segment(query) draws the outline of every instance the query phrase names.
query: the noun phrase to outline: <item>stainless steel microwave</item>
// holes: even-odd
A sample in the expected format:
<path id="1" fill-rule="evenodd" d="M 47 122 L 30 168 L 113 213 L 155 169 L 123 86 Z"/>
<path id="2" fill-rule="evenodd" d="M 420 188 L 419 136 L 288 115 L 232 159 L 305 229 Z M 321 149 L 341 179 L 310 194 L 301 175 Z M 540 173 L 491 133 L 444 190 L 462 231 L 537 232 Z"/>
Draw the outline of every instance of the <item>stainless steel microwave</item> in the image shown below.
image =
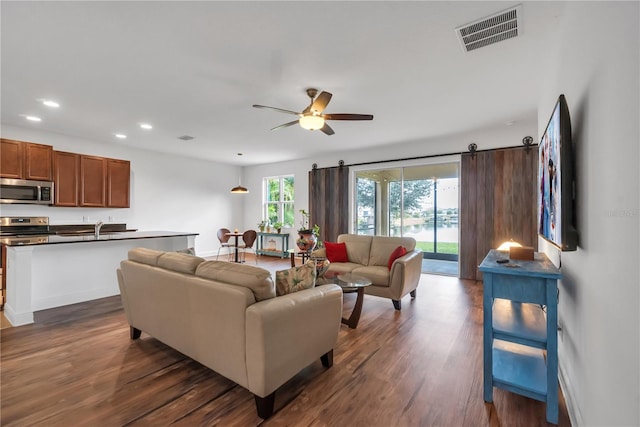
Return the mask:
<path id="1" fill-rule="evenodd" d="M 24 180 L 0 178 L 0 203 L 25 204 L 36 204 L 49 205 L 53 204 L 54 193 L 53 192 L 54 186 L 53 182 L 47 181 Z"/>

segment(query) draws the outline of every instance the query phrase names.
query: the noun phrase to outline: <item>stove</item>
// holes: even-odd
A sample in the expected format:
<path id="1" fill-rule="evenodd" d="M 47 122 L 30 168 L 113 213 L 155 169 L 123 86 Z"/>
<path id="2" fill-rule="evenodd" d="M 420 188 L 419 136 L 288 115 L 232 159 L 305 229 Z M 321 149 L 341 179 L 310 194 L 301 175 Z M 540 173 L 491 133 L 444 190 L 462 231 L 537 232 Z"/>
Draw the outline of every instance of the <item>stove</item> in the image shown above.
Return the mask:
<path id="1" fill-rule="evenodd" d="M 49 230 L 49 217 L 0 217 L 0 237 L 21 237 L 44 236 L 52 234 L 56 233 Z"/>

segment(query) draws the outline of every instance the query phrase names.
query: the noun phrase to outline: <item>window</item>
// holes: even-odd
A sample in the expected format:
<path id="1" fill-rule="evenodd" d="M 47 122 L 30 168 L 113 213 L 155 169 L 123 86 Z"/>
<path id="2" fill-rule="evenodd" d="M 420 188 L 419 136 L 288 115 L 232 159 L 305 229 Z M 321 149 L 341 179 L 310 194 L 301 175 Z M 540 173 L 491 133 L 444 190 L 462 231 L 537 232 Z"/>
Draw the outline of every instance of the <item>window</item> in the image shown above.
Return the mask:
<path id="1" fill-rule="evenodd" d="M 407 236 L 414 237 L 425 258 L 454 261 L 458 259 L 459 234 L 458 229 L 458 162 L 420 165 L 411 165 L 382 169 L 359 170 L 355 172 L 355 202 L 354 221 L 356 234 L 391 236 Z"/>
<path id="2" fill-rule="evenodd" d="M 286 226 L 293 226 L 294 222 L 294 175 L 286 176 L 263 178 L 263 218 L 273 225 L 279 221 Z"/>

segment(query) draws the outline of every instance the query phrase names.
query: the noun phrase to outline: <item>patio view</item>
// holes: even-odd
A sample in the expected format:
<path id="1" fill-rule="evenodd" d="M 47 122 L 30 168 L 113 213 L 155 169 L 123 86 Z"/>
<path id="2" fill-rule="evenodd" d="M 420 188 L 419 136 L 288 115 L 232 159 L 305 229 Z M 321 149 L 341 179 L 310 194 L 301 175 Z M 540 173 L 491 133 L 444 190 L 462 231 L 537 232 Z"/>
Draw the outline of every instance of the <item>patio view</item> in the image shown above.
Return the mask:
<path id="1" fill-rule="evenodd" d="M 430 270 L 429 265 L 449 267 L 441 271 L 436 266 L 434 271 L 449 274 L 456 274 L 459 249 L 458 224 L 459 217 L 458 194 L 458 163 L 452 163 L 362 171 L 356 172 L 356 233 L 367 235 L 403 236 L 416 238 L 417 246 L 423 251 L 425 270 Z M 441 264 L 436 261 L 446 261 Z"/>

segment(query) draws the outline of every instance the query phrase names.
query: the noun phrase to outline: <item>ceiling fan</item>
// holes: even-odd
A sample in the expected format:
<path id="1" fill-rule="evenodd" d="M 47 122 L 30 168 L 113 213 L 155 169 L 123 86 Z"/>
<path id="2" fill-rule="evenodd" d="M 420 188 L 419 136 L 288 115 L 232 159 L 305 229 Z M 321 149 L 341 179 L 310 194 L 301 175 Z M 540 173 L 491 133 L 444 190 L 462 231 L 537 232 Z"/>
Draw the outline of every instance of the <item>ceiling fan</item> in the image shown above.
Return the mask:
<path id="1" fill-rule="evenodd" d="M 313 130 L 319 130 L 328 135 L 332 135 L 336 132 L 325 122 L 328 120 L 372 120 L 374 115 L 362 114 L 348 114 L 344 113 L 336 114 L 323 114 L 324 110 L 327 106 L 332 97 L 331 93 L 323 91 L 317 96 L 318 90 L 314 88 L 309 88 L 305 91 L 311 100 L 309 105 L 300 113 L 294 111 L 267 106 L 254 104 L 253 107 L 257 108 L 268 109 L 294 115 L 299 116 L 299 119 L 274 127 L 270 130 L 276 130 L 298 124 L 304 129 Z"/>

